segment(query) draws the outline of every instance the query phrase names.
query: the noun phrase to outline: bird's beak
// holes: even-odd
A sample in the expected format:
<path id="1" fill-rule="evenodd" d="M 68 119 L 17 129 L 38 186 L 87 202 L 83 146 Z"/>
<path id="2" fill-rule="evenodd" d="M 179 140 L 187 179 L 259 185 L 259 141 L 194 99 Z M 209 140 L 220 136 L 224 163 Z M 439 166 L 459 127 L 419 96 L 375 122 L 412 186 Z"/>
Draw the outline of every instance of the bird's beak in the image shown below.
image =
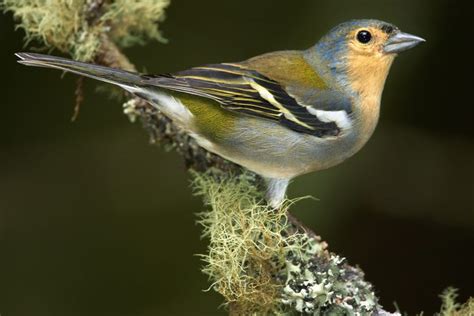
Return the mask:
<path id="1" fill-rule="evenodd" d="M 387 41 L 384 46 L 384 53 L 399 53 L 414 47 L 426 40 L 417 36 L 402 32 L 398 32 L 389 37 Z"/>

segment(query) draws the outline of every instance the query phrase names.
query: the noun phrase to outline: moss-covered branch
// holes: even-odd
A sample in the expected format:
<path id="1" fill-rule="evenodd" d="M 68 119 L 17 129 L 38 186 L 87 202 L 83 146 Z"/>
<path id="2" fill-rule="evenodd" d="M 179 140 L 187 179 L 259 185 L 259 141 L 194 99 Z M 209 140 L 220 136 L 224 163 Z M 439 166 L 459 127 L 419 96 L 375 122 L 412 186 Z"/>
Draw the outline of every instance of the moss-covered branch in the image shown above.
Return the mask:
<path id="1" fill-rule="evenodd" d="M 194 174 L 193 186 L 196 194 L 203 197 L 210 210 L 200 214 L 200 222 L 204 227 L 204 235 L 210 239 L 209 254 L 203 256 L 206 263 L 204 270 L 213 283 L 213 288 L 224 296 L 234 315 L 291 314 L 295 312 L 316 315 L 376 314 L 379 308 L 370 284 L 363 280 L 363 272 L 346 264 L 346 260 L 326 250 L 327 245 L 318 236 L 289 220 L 288 209 L 296 201 L 286 201 L 281 209 L 275 210 L 267 206 L 258 187 L 256 176 L 247 172 L 237 175 L 208 172 Z"/>
<path id="2" fill-rule="evenodd" d="M 35 42 L 48 49 L 57 49 L 65 53 L 69 53 L 75 60 L 92 61 L 104 43 L 104 35 L 113 42 L 123 46 L 128 46 L 139 43 L 144 43 L 150 39 L 165 41 L 157 26 L 164 18 L 164 10 L 169 4 L 169 0 L 142 0 L 138 1 L 116 0 L 59 0 L 55 1 L 39 0 L 3 0 L 2 6 L 4 10 L 13 12 L 14 17 L 19 21 L 17 28 L 25 30 L 27 43 Z"/>
<path id="3" fill-rule="evenodd" d="M 193 170 L 193 187 L 197 195 L 202 196 L 209 210 L 198 215 L 204 228 L 203 235 L 209 239 L 209 253 L 202 256 L 205 263 L 203 271 L 209 276 L 212 288 L 224 296 L 231 315 L 291 314 L 338 315 L 391 315 L 381 308 L 370 284 L 365 281 L 361 270 L 349 265 L 345 259 L 329 252 L 326 244 L 313 232 L 300 223 L 287 212 L 294 201 L 287 201 L 279 211 L 272 210 L 264 203 L 257 176 L 243 170 L 238 166 L 204 150 L 155 108 L 138 98 L 128 95 L 128 100 L 124 105 L 124 111 L 133 122 L 138 117 L 148 132 L 152 142 L 175 148 L 184 158 L 187 168 Z M 156 24 L 164 19 L 164 11 L 170 0 L 59 0 L 55 1 L 37 0 L 3 0 L 2 7 L 5 11 L 12 12 L 19 28 L 24 30 L 27 43 L 35 43 L 45 49 L 55 49 L 67 54 L 78 60 L 93 61 L 102 65 L 134 71 L 135 67 L 121 51 L 120 47 L 144 43 L 148 40 L 165 41 Z M 463 315 L 449 312 L 462 310 L 458 305 L 449 305 L 452 300 L 445 299 L 444 315 Z"/>

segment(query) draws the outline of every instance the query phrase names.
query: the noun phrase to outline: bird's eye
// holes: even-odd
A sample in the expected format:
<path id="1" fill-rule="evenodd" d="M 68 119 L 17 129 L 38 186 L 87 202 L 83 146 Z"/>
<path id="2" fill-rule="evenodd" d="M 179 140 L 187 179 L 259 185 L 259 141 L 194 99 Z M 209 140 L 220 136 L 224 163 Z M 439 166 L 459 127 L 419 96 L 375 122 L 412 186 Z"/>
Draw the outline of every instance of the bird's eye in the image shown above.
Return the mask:
<path id="1" fill-rule="evenodd" d="M 362 30 L 357 33 L 357 40 L 361 43 L 366 44 L 370 42 L 372 38 L 372 36 L 370 32 L 366 30 Z"/>

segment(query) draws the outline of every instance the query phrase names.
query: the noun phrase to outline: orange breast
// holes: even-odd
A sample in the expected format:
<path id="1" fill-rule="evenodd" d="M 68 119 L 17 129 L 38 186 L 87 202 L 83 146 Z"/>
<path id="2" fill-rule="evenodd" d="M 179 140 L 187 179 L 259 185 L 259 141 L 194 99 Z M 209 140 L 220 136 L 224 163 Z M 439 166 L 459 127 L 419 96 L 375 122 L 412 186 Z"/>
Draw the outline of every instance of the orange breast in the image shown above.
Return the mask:
<path id="1" fill-rule="evenodd" d="M 360 136 L 358 147 L 363 146 L 371 136 L 377 124 L 379 118 L 381 98 L 387 76 L 394 58 L 392 56 L 380 54 L 379 56 L 354 54 L 348 56 L 348 80 L 353 91 L 357 93 L 358 97 L 354 111 L 355 117 L 355 127 Z"/>

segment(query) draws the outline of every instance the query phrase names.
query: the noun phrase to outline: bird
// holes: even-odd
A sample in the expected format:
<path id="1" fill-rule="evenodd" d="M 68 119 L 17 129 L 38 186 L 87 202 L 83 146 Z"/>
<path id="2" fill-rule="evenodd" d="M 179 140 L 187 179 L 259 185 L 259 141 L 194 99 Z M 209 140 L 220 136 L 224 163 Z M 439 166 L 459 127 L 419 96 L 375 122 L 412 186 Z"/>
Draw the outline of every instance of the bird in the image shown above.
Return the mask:
<path id="1" fill-rule="evenodd" d="M 423 38 L 403 32 L 393 24 L 373 19 L 359 19 L 341 23 L 322 36 L 316 44 L 305 50 L 284 50 L 267 53 L 239 62 L 229 62 L 199 66 L 175 73 L 154 75 L 136 73 L 52 56 L 33 53 L 17 53 L 18 62 L 25 65 L 58 69 L 113 84 L 147 101 L 198 142 L 200 146 L 261 176 L 266 184 L 265 197 L 267 204 L 274 208 L 280 207 L 285 200 L 287 188 L 291 180 L 298 176 L 332 167 L 352 156 L 364 146 L 372 135 L 379 119 L 381 99 L 386 79 L 396 55 L 425 41 Z"/>

